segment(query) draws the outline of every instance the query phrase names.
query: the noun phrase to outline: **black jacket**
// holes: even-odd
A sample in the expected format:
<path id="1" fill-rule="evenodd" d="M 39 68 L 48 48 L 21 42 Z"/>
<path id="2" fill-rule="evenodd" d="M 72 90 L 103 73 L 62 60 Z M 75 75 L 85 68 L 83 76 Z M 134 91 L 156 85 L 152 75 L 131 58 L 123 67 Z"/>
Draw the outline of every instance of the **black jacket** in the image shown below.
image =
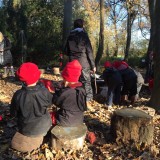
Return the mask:
<path id="1" fill-rule="evenodd" d="M 52 97 L 53 97 L 45 87 L 40 83 L 39 82 L 36 86 L 30 87 L 24 86 L 14 94 L 11 102 L 11 106 L 10 111 L 12 116 L 17 117 L 19 132 L 27 136 L 31 136 L 42 135 L 46 134 L 49 129 L 51 126 L 51 119 L 49 114 L 47 110 L 47 107 L 52 104 Z"/>
<path id="2" fill-rule="evenodd" d="M 83 31 L 79 31 L 75 29 L 76 30 L 71 31 L 69 36 L 67 40 L 66 47 L 66 53 L 68 57 L 69 55 L 69 60 L 72 61 L 73 59 L 77 59 L 80 63 L 82 66 L 82 68 L 88 68 L 93 69 L 95 67 L 95 63 L 94 60 L 92 47 L 88 36 L 87 33 L 82 30 Z"/>
<path id="3" fill-rule="evenodd" d="M 119 71 L 122 77 L 123 82 L 126 83 L 127 83 L 127 81 L 136 79 L 137 77 L 137 76 L 133 69 L 129 67 L 123 70 L 121 70 Z"/>
<path id="4" fill-rule="evenodd" d="M 122 78 L 119 72 L 119 71 L 114 68 L 110 67 L 112 68 L 108 68 L 104 70 L 103 75 L 104 80 L 107 86 L 111 89 L 115 88 L 115 86 L 123 84 L 122 83 Z"/>
<path id="5" fill-rule="evenodd" d="M 56 116 L 57 114 L 56 120 L 57 118 L 57 123 L 58 125 L 70 127 L 71 126 L 76 126 L 79 124 L 83 123 L 83 117 L 84 119 L 83 113 L 86 109 L 86 94 L 84 88 L 80 87 L 73 88 L 67 87 L 66 88 L 62 88 L 59 90 L 57 90 L 53 96 L 53 103 L 59 107 L 60 109 L 58 110 Z"/>

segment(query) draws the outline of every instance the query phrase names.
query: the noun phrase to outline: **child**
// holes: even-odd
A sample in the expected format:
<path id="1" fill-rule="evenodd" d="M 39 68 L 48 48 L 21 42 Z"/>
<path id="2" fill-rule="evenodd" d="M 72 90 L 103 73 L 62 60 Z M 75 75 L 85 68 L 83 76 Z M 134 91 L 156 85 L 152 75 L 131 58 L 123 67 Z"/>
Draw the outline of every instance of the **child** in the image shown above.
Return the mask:
<path id="1" fill-rule="evenodd" d="M 124 61 L 116 61 L 112 63 L 113 67 L 117 69 L 120 73 L 122 77 L 123 85 L 122 91 L 121 94 L 121 101 L 122 103 L 125 102 L 126 98 L 127 95 L 128 97 L 131 101 L 131 105 L 133 105 L 134 104 L 137 92 L 137 76 L 132 68 L 130 68 L 128 64 Z"/>
<path id="2" fill-rule="evenodd" d="M 11 107 L 10 109 L 11 115 L 17 118 L 18 129 L 18 133 L 16 133 L 12 140 L 12 148 L 22 151 L 30 151 L 39 147 L 38 145 L 34 147 L 35 141 L 34 143 L 35 138 L 45 136 L 48 130 L 50 129 L 51 125 L 51 119 L 49 114 L 46 108 L 52 104 L 52 95 L 42 84 L 38 82 L 41 73 L 36 65 L 32 63 L 28 62 L 27 63 L 23 63 L 17 71 L 16 73 L 18 77 L 23 83 L 22 88 L 16 92 L 13 96 L 11 103 Z M 31 140 L 33 138 L 32 142 L 33 146 L 29 148 L 26 146 L 27 140 Z"/>
<path id="3" fill-rule="evenodd" d="M 80 64 L 77 60 L 73 60 L 73 61 L 67 63 L 67 64 L 62 72 L 63 81 L 63 85 L 60 89 L 56 89 L 55 92 L 55 94 L 53 96 L 53 102 L 57 107 L 58 105 L 59 109 L 56 114 L 56 116 L 57 124 L 63 126 L 67 127 L 76 126 L 83 123 L 83 117 L 84 119 L 83 113 L 86 109 L 86 94 L 84 88 L 82 87 L 82 83 L 78 81 L 81 74 L 81 72 L 82 68 Z"/>
<path id="4" fill-rule="evenodd" d="M 106 61 L 104 65 L 105 69 L 103 72 L 103 77 L 106 84 L 108 88 L 107 98 L 107 102 L 106 102 L 108 106 L 108 110 L 109 109 L 112 107 L 112 103 L 116 104 L 114 105 L 119 105 L 120 103 L 121 88 L 122 84 L 122 80 L 121 76 L 117 70 L 116 69 L 112 67 L 111 63 L 108 61 Z"/>

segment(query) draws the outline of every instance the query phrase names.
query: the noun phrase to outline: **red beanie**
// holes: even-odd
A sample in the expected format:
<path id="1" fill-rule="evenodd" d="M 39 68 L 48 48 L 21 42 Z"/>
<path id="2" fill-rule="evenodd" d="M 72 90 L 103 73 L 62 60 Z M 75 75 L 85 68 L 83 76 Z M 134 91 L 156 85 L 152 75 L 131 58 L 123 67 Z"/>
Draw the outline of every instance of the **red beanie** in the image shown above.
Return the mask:
<path id="1" fill-rule="evenodd" d="M 112 65 L 114 65 L 112 66 L 119 70 L 125 69 L 129 67 L 129 65 L 124 61 L 114 61 Z"/>
<path id="2" fill-rule="evenodd" d="M 129 67 L 129 66 L 125 61 L 121 61 L 121 64 L 127 66 L 125 67 Z"/>
<path id="3" fill-rule="evenodd" d="M 22 82 L 24 82 L 28 85 L 32 84 L 39 80 L 41 73 L 39 70 L 37 65 L 33 63 L 29 62 L 25 63 L 24 62 L 16 72 L 17 75 Z"/>
<path id="4" fill-rule="evenodd" d="M 112 64 L 108 61 L 107 60 L 104 64 L 104 66 L 105 68 L 112 67 Z"/>
<path id="5" fill-rule="evenodd" d="M 72 62 L 68 62 L 62 72 L 62 76 L 66 81 L 71 82 L 78 82 L 79 78 L 81 74 L 82 67 L 78 61 L 79 60 L 73 60 Z"/>

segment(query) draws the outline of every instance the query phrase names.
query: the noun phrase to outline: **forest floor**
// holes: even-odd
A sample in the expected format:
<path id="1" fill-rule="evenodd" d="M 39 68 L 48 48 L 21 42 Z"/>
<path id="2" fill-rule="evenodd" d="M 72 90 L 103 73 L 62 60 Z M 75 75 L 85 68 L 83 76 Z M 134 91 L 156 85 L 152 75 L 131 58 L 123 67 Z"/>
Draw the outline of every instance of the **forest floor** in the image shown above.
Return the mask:
<path id="1" fill-rule="evenodd" d="M 51 149 L 50 143 L 49 141 L 45 143 L 38 149 L 30 153 L 22 153 L 15 151 L 10 148 L 11 139 L 15 133 L 17 128 L 16 124 L 12 119 L 10 115 L 9 108 L 10 103 L 13 95 L 16 90 L 21 88 L 21 83 L 18 81 L 14 81 L 14 82 L 7 80 L 6 81 L 1 79 L 0 82 L 0 143 L 0 160 L 32 159 L 43 160 L 47 159 L 47 160 L 51 159 L 60 160 L 160 160 L 160 152 L 159 154 L 160 146 L 160 115 L 156 114 L 149 113 L 150 112 L 147 106 L 147 102 L 149 101 L 150 95 L 149 91 L 144 86 L 140 94 L 140 98 L 133 107 L 144 111 L 153 116 L 154 126 L 154 140 L 153 145 L 146 149 L 139 149 L 131 145 L 117 145 L 117 143 L 112 140 L 110 133 L 110 126 L 111 116 L 116 109 L 116 106 L 110 111 L 105 108 L 99 95 L 95 95 L 95 100 L 92 104 L 92 109 L 86 112 L 85 113 L 85 122 L 89 131 L 95 133 L 97 140 L 92 144 L 86 139 L 83 149 L 79 151 L 70 150 L 64 151 L 66 150 L 56 152 L 56 151 Z M 43 78 L 57 81 L 58 79 L 57 77 L 50 74 L 43 74 Z M 128 106 L 122 106 L 123 108 Z"/>

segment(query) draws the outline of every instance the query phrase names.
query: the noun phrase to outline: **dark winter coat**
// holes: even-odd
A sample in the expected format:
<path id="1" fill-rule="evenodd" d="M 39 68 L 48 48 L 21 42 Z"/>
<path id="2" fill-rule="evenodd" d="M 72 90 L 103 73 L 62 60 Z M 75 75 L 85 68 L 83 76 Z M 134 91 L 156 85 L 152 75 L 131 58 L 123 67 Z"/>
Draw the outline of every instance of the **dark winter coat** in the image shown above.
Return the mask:
<path id="1" fill-rule="evenodd" d="M 110 106 L 112 106 L 112 103 L 116 104 L 114 105 L 119 105 L 120 103 L 121 88 L 122 84 L 122 78 L 118 70 L 114 68 L 110 67 L 108 68 L 106 68 L 103 73 L 103 77 L 105 82 L 108 87 L 107 99 L 106 104 Z"/>
<path id="2" fill-rule="evenodd" d="M 129 67 L 127 69 L 121 70 L 119 71 L 122 77 L 123 82 L 123 86 L 121 94 L 124 95 L 129 95 L 131 98 L 131 96 L 135 96 L 137 93 L 137 76 L 133 69 Z"/>
<path id="3" fill-rule="evenodd" d="M 108 68 L 104 70 L 103 75 L 104 80 L 107 86 L 112 89 L 113 88 L 118 85 L 122 85 L 122 78 L 118 70 L 114 68 L 110 67 L 112 68 Z"/>
<path id="4" fill-rule="evenodd" d="M 6 37 L 4 37 L 4 39 L 0 44 L 0 49 L 3 49 L 5 51 L 1 52 L 0 53 L 0 63 L 1 65 L 12 64 L 12 55 L 10 50 L 11 48 L 11 44 L 8 38 Z"/>
<path id="5" fill-rule="evenodd" d="M 14 94 L 11 102 L 11 106 L 10 111 L 12 116 L 17 117 L 18 125 L 19 132 L 24 135 L 29 136 L 45 135 L 51 126 L 51 119 L 49 114 L 46 108 L 52 104 L 52 94 L 40 83 L 39 82 L 36 86 L 30 87 L 24 86 Z"/>
<path id="6" fill-rule="evenodd" d="M 76 126 L 83 123 L 83 117 L 84 119 L 83 113 L 86 109 L 86 95 L 85 91 L 83 87 L 75 87 L 77 88 L 65 87 L 67 88 L 62 88 L 59 90 L 57 90 L 53 96 L 53 103 L 59 107 L 60 109 L 58 110 L 56 116 L 57 114 L 56 120 L 57 118 L 57 123 L 58 125 L 70 127 L 71 126 Z"/>
<path id="7" fill-rule="evenodd" d="M 136 79 L 137 77 L 137 76 L 132 68 L 128 67 L 129 68 L 125 69 L 119 71 L 122 77 L 124 83 L 125 83 L 129 80 Z"/>
<path id="8" fill-rule="evenodd" d="M 70 34 L 67 40 L 66 49 L 66 53 L 68 57 L 69 55 L 69 60 L 72 61 L 73 59 L 77 59 L 80 63 L 82 66 L 82 68 L 90 68 L 92 70 L 95 66 L 94 58 L 93 56 L 93 52 L 89 38 L 87 34 L 84 30 L 80 28 L 80 30 L 76 29 L 70 32 Z"/>

